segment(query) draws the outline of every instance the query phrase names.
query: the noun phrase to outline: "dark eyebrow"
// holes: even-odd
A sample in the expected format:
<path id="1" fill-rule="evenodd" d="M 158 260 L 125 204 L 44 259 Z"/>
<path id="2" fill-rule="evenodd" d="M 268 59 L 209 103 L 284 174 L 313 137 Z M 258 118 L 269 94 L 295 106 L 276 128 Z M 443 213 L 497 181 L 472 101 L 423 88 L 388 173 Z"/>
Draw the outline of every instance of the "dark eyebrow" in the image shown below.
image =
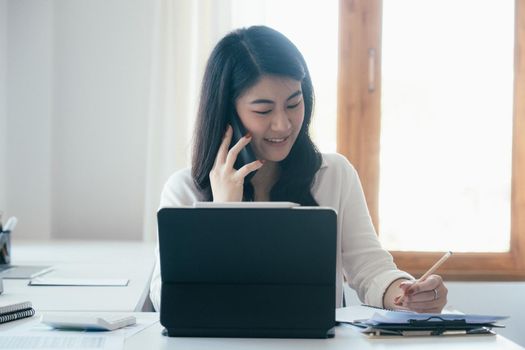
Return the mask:
<path id="1" fill-rule="evenodd" d="M 288 97 L 287 100 L 288 101 L 292 99 L 297 96 L 301 95 L 303 93 L 301 92 L 303 91 L 299 90 L 297 91 Z"/>
<path id="2" fill-rule="evenodd" d="M 275 101 L 264 99 L 259 99 L 255 100 L 249 103 L 252 104 L 273 104 L 274 102 Z"/>
<path id="3" fill-rule="evenodd" d="M 273 104 L 274 102 L 274 101 L 266 99 L 258 99 L 251 102 L 249 103 L 252 104 Z M 299 90 L 298 90 L 288 97 L 287 100 L 288 101 L 292 99 L 297 96 L 301 95 L 303 91 Z"/>

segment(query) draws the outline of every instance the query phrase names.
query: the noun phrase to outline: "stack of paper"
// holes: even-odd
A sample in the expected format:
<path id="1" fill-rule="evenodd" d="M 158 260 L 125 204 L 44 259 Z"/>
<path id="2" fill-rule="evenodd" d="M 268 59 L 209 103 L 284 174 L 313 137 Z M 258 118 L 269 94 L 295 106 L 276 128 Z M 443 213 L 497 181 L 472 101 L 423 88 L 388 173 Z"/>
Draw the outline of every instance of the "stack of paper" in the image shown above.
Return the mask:
<path id="1" fill-rule="evenodd" d="M 349 323 L 359 327 L 363 328 L 362 332 L 366 334 L 375 336 L 388 335 L 398 335 L 402 336 L 411 335 L 436 335 L 459 334 L 494 334 L 491 330 L 496 327 L 504 327 L 496 323 L 509 317 L 505 316 L 481 315 L 454 313 L 441 313 L 437 314 L 423 313 L 419 313 L 408 311 L 396 311 L 388 310 L 366 306 L 352 306 L 354 307 L 345 308 L 338 310 L 336 317 L 337 321 L 343 323 Z"/>

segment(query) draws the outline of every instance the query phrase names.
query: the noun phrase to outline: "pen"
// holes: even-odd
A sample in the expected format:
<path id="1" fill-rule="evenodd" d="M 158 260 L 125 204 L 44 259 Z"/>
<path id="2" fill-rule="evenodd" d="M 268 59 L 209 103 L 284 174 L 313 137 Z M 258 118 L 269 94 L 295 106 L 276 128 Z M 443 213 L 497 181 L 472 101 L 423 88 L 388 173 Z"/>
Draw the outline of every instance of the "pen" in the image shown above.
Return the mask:
<path id="1" fill-rule="evenodd" d="M 10 217 L 7 221 L 2 231 L 8 233 L 13 231 L 16 226 L 18 221 L 16 217 Z"/>
<path id="2" fill-rule="evenodd" d="M 436 271 L 452 254 L 452 253 L 453 252 L 449 251 L 443 255 L 434 265 L 419 278 L 416 282 L 423 281 Z"/>

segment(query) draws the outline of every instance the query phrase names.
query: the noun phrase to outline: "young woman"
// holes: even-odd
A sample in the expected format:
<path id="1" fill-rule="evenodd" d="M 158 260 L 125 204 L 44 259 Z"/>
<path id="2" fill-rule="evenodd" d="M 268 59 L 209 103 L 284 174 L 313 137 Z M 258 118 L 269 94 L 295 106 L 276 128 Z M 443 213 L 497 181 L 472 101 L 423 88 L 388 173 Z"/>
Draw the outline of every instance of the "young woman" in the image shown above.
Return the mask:
<path id="1" fill-rule="evenodd" d="M 434 275 L 415 285 L 413 276 L 397 269 L 390 254 L 381 247 L 371 221 L 357 172 L 343 156 L 336 154 L 321 154 L 310 139 L 309 129 L 314 103 L 313 87 L 304 58 L 292 42 L 275 30 L 261 25 L 234 31 L 223 38 L 214 49 L 208 61 L 202 85 L 200 104 L 195 131 L 192 167 L 173 174 L 166 184 L 161 196 L 161 207 L 191 205 L 196 201 L 290 201 L 309 206 L 318 205 L 335 208 L 338 214 L 337 290 L 336 305 L 342 306 L 343 275 L 362 301 L 368 304 L 389 308 L 403 307 L 420 312 L 440 312 L 447 302 L 447 290 L 440 276 Z M 150 296 L 155 307 L 159 311 L 161 279 L 158 259 L 152 279 Z M 247 132 L 238 142 L 232 142 L 232 120 L 238 116 Z M 242 166 L 234 166 L 239 154 L 249 144 L 257 158 Z"/>

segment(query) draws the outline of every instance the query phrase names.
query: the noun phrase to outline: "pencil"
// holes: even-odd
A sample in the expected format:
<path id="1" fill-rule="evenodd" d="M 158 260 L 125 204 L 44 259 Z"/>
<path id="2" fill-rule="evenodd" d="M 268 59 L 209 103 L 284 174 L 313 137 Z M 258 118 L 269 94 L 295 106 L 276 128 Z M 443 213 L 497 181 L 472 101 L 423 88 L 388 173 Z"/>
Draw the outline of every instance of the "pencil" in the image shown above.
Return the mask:
<path id="1" fill-rule="evenodd" d="M 443 255 L 435 264 L 418 279 L 418 281 L 423 281 L 436 271 L 452 254 L 452 253 L 453 252 L 449 251 Z"/>

